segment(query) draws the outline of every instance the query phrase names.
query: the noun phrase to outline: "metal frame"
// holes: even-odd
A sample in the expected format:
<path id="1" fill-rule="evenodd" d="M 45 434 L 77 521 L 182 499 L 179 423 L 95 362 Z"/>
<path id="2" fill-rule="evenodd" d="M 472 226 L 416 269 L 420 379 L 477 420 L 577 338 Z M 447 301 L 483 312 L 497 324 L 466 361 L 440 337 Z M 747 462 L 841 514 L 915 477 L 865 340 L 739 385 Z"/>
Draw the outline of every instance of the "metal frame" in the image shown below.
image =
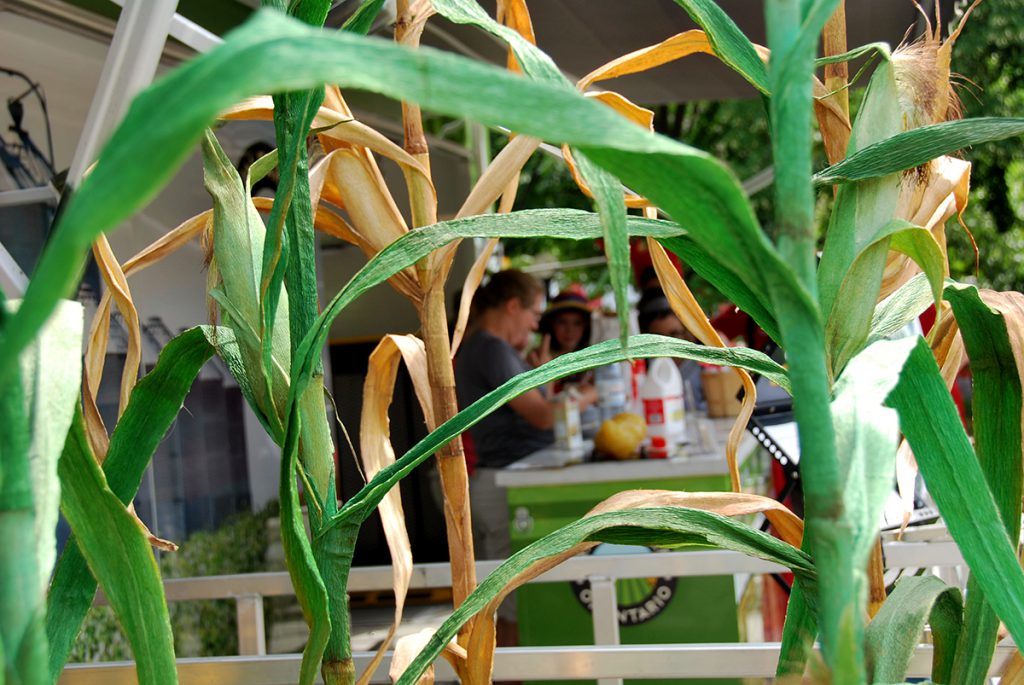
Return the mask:
<path id="1" fill-rule="evenodd" d="M 28 284 L 28 278 L 20 267 L 1 242 L 0 245 L 0 288 L 7 299 L 19 299 L 24 294 Z"/>
<path id="2" fill-rule="evenodd" d="M 89 166 L 94 161 L 114 124 L 120 120 L 133 96 L 151 82 L 156 72 L 177 6 L 177 0 L 123 0 L 123 6 L 92 103 L 68 175 L 68 185 L 75 188 Z"/>

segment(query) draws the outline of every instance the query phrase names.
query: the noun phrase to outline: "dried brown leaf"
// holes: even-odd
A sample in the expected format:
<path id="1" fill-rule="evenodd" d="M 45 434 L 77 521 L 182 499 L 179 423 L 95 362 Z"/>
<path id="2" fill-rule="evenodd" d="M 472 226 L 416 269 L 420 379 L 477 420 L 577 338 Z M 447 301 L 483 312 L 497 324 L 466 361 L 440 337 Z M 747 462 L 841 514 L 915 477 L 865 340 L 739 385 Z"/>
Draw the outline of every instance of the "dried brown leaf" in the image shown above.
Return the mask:
<path id="1" fill-rule="evenodd" d="M 663 247 L 656 240 L 648 238 L 647 243 L 657 275 L 672 309 L 683 325 L 705 345 L 722 348 L 728 347 L 714 328 L 669 258 Z M 748 372 L 734 366 L 731 370 L 739 376 L 745 391 L 739 414 L 729 434 L 726 445 L 726 457 L 729 469 L 732 492 L 741 492 L 741 486 L 737 452 L 748 422 L 752 415 L 756 398 L 756 388 Z M 649 215 L 654 215 L 652 211 L 644 210 Z"/>
<path id="2" fill-rule="evenodd" d="M 141 328 L 137 311 L 124 273 L 105 235 L 101 234 L 93 244 L 93 251 L 100 273 L 120 311 L 128 336 L 126 356 L 121 381 L 118 416 L 124 412 L 137 379 L 141 362 Z M 90 378 L 90 383 L 99 383 L 100 378 Z"/>
<path id="3" fill-rule="evenodd" d="M 363 470 L 367 478 L 371 479 L 382 469 L 395 462 L 395 454 L 391 443 L 388 410 L 392 400 L 399 362 L 404 361 L 412 379 L 417 397 L 430 424 L 434 420 L 431 389 L 428 377 L 426 355 L 423 342 L 414 336 L 387 335 L 383 338 L 369 358 L 369 366 L 363 390 L 363 404 L 360 428 L 360 448 Z M 412 555 L 399 488 L 394 488 L 387 494 L 378 507 L 392 561 L 394 594 L 396 602 L 394 622 L 360 680 L 358 685 L 365 685 L 382 659 L 401 621 L 412 572 Z"/>
<path id="4" fill-rule="evenodd" d="M 905 172 L 902 177 L 895 217 L 929 229 L 945 255 L 946 249 L 945 222 L 955 214 L 964 228 L 962 217 L 968 203 L 971 163 L 951 157 L 941 157 L 915 169 Z M 892 251 L 888 254 L 878 301 L 888 296 L 920 272 L 920 268 L 913 260 L 901 253 Z M 948 276 L 948 259 L 944 269 Z"/>

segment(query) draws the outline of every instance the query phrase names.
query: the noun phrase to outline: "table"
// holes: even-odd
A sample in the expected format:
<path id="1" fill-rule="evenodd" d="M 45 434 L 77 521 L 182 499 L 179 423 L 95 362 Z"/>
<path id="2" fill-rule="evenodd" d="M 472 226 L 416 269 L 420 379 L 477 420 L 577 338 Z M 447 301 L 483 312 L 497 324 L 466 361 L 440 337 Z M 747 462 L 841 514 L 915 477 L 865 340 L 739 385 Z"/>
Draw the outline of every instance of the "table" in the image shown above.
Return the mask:
<path id="1" fill-rule="evenodd" d="M 725 439 L 732 425 L 732 419 L 700 419 L 704 444 L 684 447 L 680 456 L 666 459 L 624 461 L 580 462 L 592 449 L 591 443 L 573 452 L 553 447 L 538 451 L 496 473 L 496 484 L 507 489 L 513 552 L 582 517 L 593 505 L 618 492 L 631 489 L 658 489 L 700 491 L 727 491 L 731 487 L 724 453 Z M 736 587 L 733 576 L 635 579 L 617 581 L 621 641 L 625 644 L 677 642 L 735 642 L 740 640 Z M 517 609 L 521 644 L 533 646 L 595 643 L 589 607 L 589 583 L 531 584 L 517 592 Z M 756 470 L 762 459 L 746 459 L 761 452 L 754 437 L 745 432 L 739 451 L 746 470 Z M 591 553 L 653 553 L 648 548 L 601 545 Z M 686 683 L 736 683 L 740 681 L 678 680 L 659 682 Z"/>

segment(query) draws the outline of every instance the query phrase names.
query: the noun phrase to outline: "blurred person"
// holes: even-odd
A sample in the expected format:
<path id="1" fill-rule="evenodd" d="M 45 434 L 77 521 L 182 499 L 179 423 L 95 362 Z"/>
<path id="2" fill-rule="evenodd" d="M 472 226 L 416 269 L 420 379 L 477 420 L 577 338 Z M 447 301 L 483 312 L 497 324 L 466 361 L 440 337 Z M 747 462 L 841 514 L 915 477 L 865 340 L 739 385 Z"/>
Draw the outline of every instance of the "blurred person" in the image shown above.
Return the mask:
<path id="1" fill-rule="evenodd" d="M 533 277 L 520 271 L 506 270 L 495 274 L 475 293 L 472 310 L 472 332 L 462 345 L 454 363 L 459 407 L 466 407 L 515 376 L 532 368 L 522 355 L 538 326 L 543 310 L 543 288 Z M 555 407 L 542 389 L 533 389 L 514 398 L 470 429 L 477 458 L 476 468 L 470 479 L 470 495 L 475 549 L 479 559 L 507 559 L 511 554 L 507 501 L 505 491 L 495 484 L 496 471 L 554 442 L 553 430 Z M 506 601 L 499 611 L 499 643 L 515 644 L 515 606 Z M 581 388 L 581 408 L 596 402 L 596 390 L 591 386 Z M 541 363 L 551 360 L 549 346 L 544 344 L 537 360 Z"/>
<path id="2" fill-rule="evenodd" d="M 533 367 L 540 366 L 542 358 L 552 359 L 567 353 L 582 350 L 590 344 L 592 332 L 592 308 L 581 285 L 575 284 L 565 289 L 550 302 L 540 319 L 538 330 L 542 337 L 542 343 L 527 354 L 527 360 Z M 554 383 L 554 391 L 559 392 L 564 385 L 580 383 L 591 378 L 589 371 L 562 378 Z"/>

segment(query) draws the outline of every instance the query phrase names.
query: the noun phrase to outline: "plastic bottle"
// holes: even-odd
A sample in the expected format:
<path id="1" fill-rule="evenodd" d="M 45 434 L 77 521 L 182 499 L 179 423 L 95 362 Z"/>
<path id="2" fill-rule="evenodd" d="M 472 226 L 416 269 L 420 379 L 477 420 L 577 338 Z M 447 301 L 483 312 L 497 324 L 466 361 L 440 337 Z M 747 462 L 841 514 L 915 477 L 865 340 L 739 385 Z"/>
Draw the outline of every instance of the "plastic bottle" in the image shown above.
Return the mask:
<path id="1" fill-rule="evenodd" d="M 644 416 L 651 442 L 649 452 L 650 456 L 657 458 L 671 452 L 675 445 L 686 440 L 686 431 L 684 419 L 682 378 L 673 360 L 668 358 L 658 358 L 651 361 L 641 392 L 644 410 Z"/>
<path id="2" fill-rule="evenodd" d="M 599 367 L 595 371 L 595 384 L 598 395 L 598 402 L 600 413 L 599 419 L 602 422 L 626 411 L 627 403 L 626 383 L 621 364 L 615 363 Z"/>
<path id="3" fill-rule="evenodd" d="M 558 448 L 569 450 L 581 448 L 583 444 L 582 440 L 581 421 L 578 397 L 574 389 L 568 388 L 555 397 L 555 417 L 554 425 L 555 443 Z"/>
<path id="4" fill-rule="evenodd" d="M 647 363 L 645 359 L 639 359 L 629 362 L 631 380 L 629 398 L 628 396 L 630 411 L 640 416 L 644 415 L 642 398 L 641 397 L 643 385 L 646 378 Z"/>

